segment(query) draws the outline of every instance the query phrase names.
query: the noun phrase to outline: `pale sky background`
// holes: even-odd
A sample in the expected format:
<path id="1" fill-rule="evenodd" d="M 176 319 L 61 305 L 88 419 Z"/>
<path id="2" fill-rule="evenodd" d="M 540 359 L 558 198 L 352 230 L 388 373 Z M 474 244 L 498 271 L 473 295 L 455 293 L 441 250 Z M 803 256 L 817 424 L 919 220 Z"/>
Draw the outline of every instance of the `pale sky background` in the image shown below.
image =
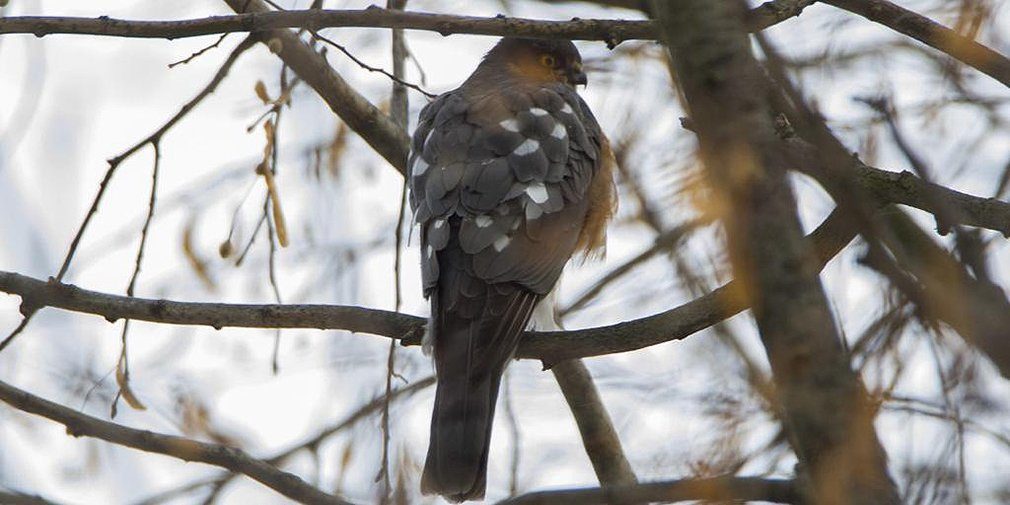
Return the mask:
<path id="1" fill-rule="evenodd" d="M 0 269 L 43 278 L 54 275 L 112 157 L 154 131 L 200 89 L 244 35 L 236 34 L 190 64 L 165 68 L 215 40 L 214 36 L 173 41 L 56 35 L 0 37 Z M 266 457 L 339 420 L 384 390 L 387 338 L 330 331 L 285 330 L 278 376 L 270 371 L 273 331 L 162 326 L 134 321 L 130 337 L 132 385 L 149 409 L 138 413 L 121 404 L 116 422 L 165 433 L 183 434 L 177 399 L 191 397 L 205 405 L 213 426 L 240 441 L 251 454 Z M 241 241 L 246 240 L 259 215 L 264 188 L 253 172 L 263 149 L 263 130 L 245 130 L 265 109 L 252 89 L 259 78 L 276 97 L 279 60 L 260 45 L 244 54 L 216 92 L 163 138 L 158 206 L 136 295 L 192 301 L 270 302 L 265 234 L 260 236 L 245 264 L 238 269 L 216 256 L 238 204 Z M 336 174 L 316 178 L 307 171 L 310 148 L 331 139 L 339 121 L 304 84 L 281 120 L 279 184 L 293 244 L 278 253 L 279 284 L 284 302 L 348 304 L 393 309 L 393 228 L 401 177 L 354 135 Z M 737 430 L 742 450 L 759 449 L 774 433 L 739 377 L 736 359 L 707 332 L 635 352 L 587 360 L 640 480 L 686 477 L 727 429 L 704 401 L 723 395 L 757 416 Z M 70 503 L 132 503 L 163 490 L 218 474 L 218 469 L 66 435 L 62 426 L 0 406 L 0 485 Z M 0 379 L 103 419 L 108 416 L 122 324 L 47 308 L 0 358 Z M 611 137 L 630 125 L 642 125 L 644 166 L 666 164 L 675 168 L 643 173 L 646 190 L 661 200 L 690 166 L 691 135 L 676 120 L 683 115 L 670 90 L 665 68 L 651 61 L 618 64 L 616 72 L 591 74 L 584 96 Z M 513 364 L 507 378 L 521 431 L 520 491 L 595 485 L 596 481 L 554 379 L 532 360 Z M 148 198 L 152 153 L 147 147 L 121 166 L 65 280 L 88 289 L 122 294 L 128 282 Z M 851 149 L 859 150 L 859 137 L 846 127 L 867 115 L 851 98 L 879 93 L 884 82 L 902 105 L 935 98 L 940 86 L 923 78 L 922 60 L 898 53 L 852 69 L 808 73 L 804 82 Z M 1010 154 L 1005 134 L 971 147 L 970 166 L 958 167 L 968 139 L 986 125 L 972 112 L 955 110 L 932 119 L 909 118 L 906 130 L 937 170 L 937 179 L 969 193 L 988 197 Z M 377 415 L 323 445 L 318 468 L 306 453 L 284 467 L 332 491 L 338 481 L 344 497 L 363 503 L 374 501 L 381 444 Z M 595 326 L 648 315 L 691 300 L 665 256 L 660 255 L 565 321 L 569 328 Z M 768 32 L 788 55 L 855 48 L 895 39 L 892 33 L 862 20 L 839 26 L 842 15 L 822 4 Z M 2 15 L 97 15 L 134 19 L 178 19 L 228 13 L 222 1 L 13 0 Z M 427 75 L 426 90 L 438 93 L 454 88 L 468 75 L 495 38 L 408 31 L 407 42 Z M 883 282 L 854 263 L 857 246 L 830 263 L 823 276 L 844 332 L 853 339 L 878 315 Z M 877 423 L 899 481 L 901 465 L 932 462 L 943 450 L 942 423 L 886 412 Z M 636 208 L 626 201 L 611 232 L 606 261 L 568 269 L 561 298 L 569 303 L 598 276 L 650 246 L 653 236 L 643 224 L 627 222 Z M 416 466 L 409 485 L 415 493 L 425 449 L 433 388 L 393 405 L 393 462 Z M 976 503 L 998 503 L 992 494 L 1010 473 L 1010 448 L 974 432 L 967 439 L 969 482 Z M 928 347 L 915 331 L 901 343 L 915 360 L 897 390 L 911 396 L 936 399 L 938 390 Z M 509 1 L 510 15 L 551 19 L 636 16 L 587 4 Z M 335 29 L 324 32 L 371 64 L 390 68 L 387 30 Z M 490 462 L 488 500 L 507 496 L 512 436 L 500 402 Z M 391 83 L 331 50 L 328 57 L 338 71 L 375 104 L 387 99 Z M 416 241 L 403 250 L 403 312 L 425 316 L 427 307 L 419 292 Z M 1003 402 L 990 414 L 975 417 L 1006 438 L 1010 432 L 1005 416 L 1010 387 L 983 361 L 986 391 Z M 500 1 L 410 1 L 410 10 L 492 16 L 504 10 Z M 220 503 L 279 503 L 284 498 L 248 479 L 239 479 L 222 494 Z M 803 220 L 809 229 L 831 210 L 831 203 L 808 181 L 798 180 Z M 210 266 L 218 291 L 207 291 L 186 261 L 181 247 L 183 231 L 192 225 L 194 249 Z M 432 373 L 428 360 L 415 348 L 398 348 L 398 372 L 412 382 Z M 745 465 L 740 474 L 791 475 L 794 458 L 759 458 Z M 767 365 L 748 313 L 730 320 L 755 360 Z M 706 231 L 687 243 L 701 272 L 713 271 L 702 252 L 713 250 L 714 234 Z M 0 333 L 18 324 L 18 297 L 1 295 Z M 664 217 L 670 227 L 691 217 L 690 205 L 682 198 L 667 202 Z M 891 171 L 909 167 L 885 142 L 875 163 Z M 971 86 L 984 95 L 1007 98 L 1007 89 L 978 74 Z M 995 246 L 993 276 L 1006 282 L 1006 246 Z M 585 60 L 608 57 L 603 43 L 577 43 Z M 425 97 L 411 92 L 411 127 Z M 368 2 L 328 1 L 330 8 L 363 8 Z M 351 464 L 341 471 L 340 456 L 351 444 Z M 171 503 L 200 503 L 201 492 Z M 995 28 L 1010 28 L 1005 7 Z M 408 64 L 408 81 L 421 81 L 416 68 Z M 873 386 L 881 375 L 870 371 L 864 379 Z M 86 392 L 105 376 L 86 402 Z"/>

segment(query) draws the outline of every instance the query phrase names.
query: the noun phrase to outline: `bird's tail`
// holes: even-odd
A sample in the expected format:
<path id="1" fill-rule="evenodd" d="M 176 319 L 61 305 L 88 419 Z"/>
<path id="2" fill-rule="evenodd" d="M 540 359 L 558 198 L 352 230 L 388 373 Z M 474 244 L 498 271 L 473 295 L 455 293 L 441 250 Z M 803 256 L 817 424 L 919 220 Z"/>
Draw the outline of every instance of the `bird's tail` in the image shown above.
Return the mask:
<path id="1" fill-rule="evenodd" d="M 432 334 L 437 380 L 437 386 L 431 424 L 430 442 L 422 477 L 421 488 L 423 494 L 438 494 L 454 502 L 483 499 L 486 486 L 486 472 L 492 425 L 501 377 L 505 367 L 512 356 L 539 296 L 517 287 L 505 296 L 490 296 L 480 314 L 470 319 L 441 309 L 437 292 L 432 297 Z"/>

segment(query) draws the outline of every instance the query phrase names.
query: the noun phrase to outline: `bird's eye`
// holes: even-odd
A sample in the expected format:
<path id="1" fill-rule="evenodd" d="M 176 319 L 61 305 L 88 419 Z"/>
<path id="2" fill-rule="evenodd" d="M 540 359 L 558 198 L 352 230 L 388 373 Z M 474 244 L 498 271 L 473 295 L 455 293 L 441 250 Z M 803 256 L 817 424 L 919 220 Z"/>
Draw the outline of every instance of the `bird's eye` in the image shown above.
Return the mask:
<path id="1" fill-rule="evenodd" d="M 554 67 L 556 61 L 554 57 L 550 55 L 541 55 L 540 60 L 541 64 L 548 67 Z"/>

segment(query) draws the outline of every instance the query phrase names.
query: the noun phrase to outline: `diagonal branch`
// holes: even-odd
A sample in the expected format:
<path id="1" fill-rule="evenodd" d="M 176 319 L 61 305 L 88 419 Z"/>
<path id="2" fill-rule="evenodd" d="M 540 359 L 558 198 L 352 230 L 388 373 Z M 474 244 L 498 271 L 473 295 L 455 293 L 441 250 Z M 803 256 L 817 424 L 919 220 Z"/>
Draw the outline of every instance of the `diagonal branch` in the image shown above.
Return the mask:
<path id="1" fill-rule="evenodd" d="M 918 306 L 921 314 L 927 319 L 943 321 L 956 331 L 967 342 L 985 354 L 1006 378 L 1010 378 L 1010 302 L 1000 287 L 984 277 L 971 275 L 962 264 L 915 224 L 907 214 L 895 209 L 880 215 L 881 219 L 886 220 L 892 233 L 884 237 L 887 246 L 894 256 L 894 260 L 887 259 L 889 265 L 900 266 L 901 272 L 895 272 L 880 268 L 882 258 L 868 258 L 867 263 L 891 279 L 895 287 Z"/>
<path id="2" fill-rule="evenodd" d="M 225 446 L 200 442 L 181 437 L 161 434 L 135 429 L 98 419 L 28 393 L 0 380 L 0 400 L 20 410 L 46 418 L 66 426 L 68 434 L 76 437 L 87 436 L 147 452 L 162 454 L 189 462 L 199 462 L 221 467 L 247 476 L 298 502 L 310 504 L 348 504 L 343 499 L 323 492 L 311 486 L 297 476 L 280 470 L 261 460 L 253 458 L 241 450 Z"/>
<path id="3" fill-rule="evenodd" d="M 745 29 L 745 3 L 737 0 L 683 0 L 676 2 L 652 1 L 655 16 L 661 23 L 676 77 L 699 136 L 699 153 L 726 236 L 728 254 L 739 286 L 735 296 L 753 304 L 752 312 L 772 370 L 784 426 L 804 475 L 810 475 L 809 500 L 818 504 L 898 504 L 898 494 L 887 468 L 886 456 L 873 427 L 874 409 L 845 352 L 818 274 L 820 267 L 809 242 L 803 240 L 795 197 L 788 179 L 789 164 L 783 155 L 769 101 L 770 89 L 762 86 L 764 74 L 754 57 Z"/>
<path id="4" fill-rule="evenodd" d="M 1006 237 L 1010 237 L 1010 203 L 994 198 L 985 198 L 963 193 L 923 179 L 908 171 L 894 172 L 869 166 L 852 156 L 846 156 L 847 170 L 833 172 L 825 169 L 818 146 L 797 137 L 784 140 L 789 144 L 788 156 L 795 165 L 791 167 L 815 178 L 838 181 L 843 179 L 850 180 L 852 184 L 880 202 L 906 205 L 936 215 L 938 223 L 942 221 L 947 225 L 966 225 L 1000 232 Z"/>
<path id="5" fill-rule="evenodd" d="M 376 398 L 363 405 L 339 422 L 320 431 L 314 435 L 295 444 L 264 460 L 270 465 L 279 466 L 285 463 L 298 453 L 305 450 L 314 451 L 326 440 L 338 433 L 353 426 L 374 413 L 386 407 L 390 403 L 402 397 L 408 397 L 435 384 L 435 379 L 432 375 L 404 387 L 394 390 Z M 157 502 L 159 498 L 166 495 L 171 496 L 180 491 L 203 486 L 212 485 L 217 489 L 221 489 L 233 480 L 238 475 L 235 473 L 226 473 L 218 478 L 204 480 L 192 483 L 144 501 L 143 504 L 152 504 Z"/>
<path id="6" fill-rule="evenodd" d="M 580 358 L 561 362 L 551 368 L 576 422 L 586 452 L 601 485 L 606 488 L 616 486 L 636 484 L 637 478 L 625 454 L 619 438 L 588 369 Z"/>
<path id="7" fill-rule="evenodd" d="M 992 77 L 1006 86 L 1010 87 L 1010 59 L 996 51 L 956 32 L 926 17 L 885 0 L 822 0 L 823 2 L 859 15 L 919 41 L 940 51 Z"/>
<path id="8" fill-rule="evenodd" d="M 354 131 L 402 174 L 405 170 L 409 140 L 406 131 L 354 89 L 328 63 L 326 58 L 300 39 L 297 33 L 287 29 L 256 31 L 253 36 L 270 47 L 298 76 L 312 87 L 335 113 Z M 291 11 L 270 12 L 262 0 L 224 0 L 236 12 L 254 12 L 253 20 L 260 16 L 283 15 Z M 311 17 L 321 15 L 326 11 L 310 10 Z"/>

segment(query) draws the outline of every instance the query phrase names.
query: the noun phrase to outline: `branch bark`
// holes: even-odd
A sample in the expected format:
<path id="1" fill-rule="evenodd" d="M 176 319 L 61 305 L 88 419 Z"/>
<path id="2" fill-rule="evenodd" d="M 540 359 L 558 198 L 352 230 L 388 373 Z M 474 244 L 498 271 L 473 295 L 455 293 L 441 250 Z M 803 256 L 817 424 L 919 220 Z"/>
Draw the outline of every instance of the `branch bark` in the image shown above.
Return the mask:
<path id="1" fill-rule="evenodd" d="M 244 14 L 241 2 L 231 7 L 240 15 L 219 16 L 171 21 L 147 21 L 116 19 L 105 16 L 93 18 L 45 16 L 6 17 L 0 20 L 0 34 L 33 34 L 38 37 L 54 34 L 71 34 L 142 38 L 174 39 L 235 32 L 255 32 L 291 28 L 314 30 L 342 27 L 375 28 L 390 28 L 431 31 L 447 36 L 453 34 L 466 34 L 500 36 L 519 36 L 576 40 L 601 40 L 616 44 L 626 40 L 655 39 L 654 24 L 650 21 L 583 19 L 567 21 L 549 21 L 523 18 L 462 16 L 419 12 L 409 12 L 375 7 L 359 10 L 309 10 L 269 11 L 253 8 L 247 9 Z"/>
<path id="2" fill-rule="evenodd" d="M 619 438 L 587 367 L 579 358 L 558 363 L 551 369 L 575 419 L 585 450 L 602 487 L 609 487 L 636 484 L 638 481 L 626 457 Z"/>
<path id="3" fill-rule="evenodd" d="M 218 329 L 225 327 L 338 329 L 401 339 L 405 345 L 419 345 L 426 319 L 396 312 L 349 306 L 201 303 L 133 298 L 86 290 L 72 285 L 36 279 L 16 273 L 0 271 L 0 291 L 21 296 L 23 311 L 45 307 L 52 307 L 100 316 L 112 322 L 122 318 L 169 324 L 209 326 Z M 706 295 L 662 313 L 630 321 L 589 329 L 551 332 L 527 332 L 517 352 L 517 358 L 539 359 L 549 366 L 564 360 L 631 351 L 673 340 L 682 339 L 748 308 L 739 297 L 729 296 L 736 288 L 733 281 Z M 808 237 L 822 267 L 854 238 L 857 229 L 840 212 L 835 211 Z"/>
<path id="4" fill-rule="evenodd" d="M 0 34 L 32 34 L 38 37 L 56 34 L 94 35 L 115 37 L 176 39 L 226 33 L 267 31 L 288 28 L 300 28 L 312 30 L 343 27 L 407 29 L 439 32 L 444 36 L 459 34 L 499 36 L 519 36 L 576 40 L 596 40 L 615 45 L 627 40 L 656 40 L 655 26 L 652 21 L 636 20 L 577 19 L 567 21 L 552 21 L 522 18 L 461 16 L 421 12 L 407 12 L 373 6 L 363 10 L 309 10 L 269 11 L 253 8 L 247 13 L 231 16 L 220 16 L 168 21 L 147 21 L 118 19 L 102 16 L 95 18 L 48 16 L 7 17 L 0 19 Z M 810 0 L 780 0 L 766 3 L 754 9 L 749 26 L 755 30 L 761 30 L 800 14 Z M 241 3 L 236 6 L 230 3 L 236 12 L 242 12 Z"/>
<path id="5" fill-rule="evenodd" d="M 326 58 L 300 39 L 296 33 L 286 28 L 253 32 L 254 36 L 261 42 L 265 43 L 303 80 L 310 85 L 339 117 L 395 168 L 402 174 L 405 172 L 409 141 L 406 131 L 354 89 L 328 64 Z M 263 0 L 224 0 L 235 12 L 248 12 L 249 19 L 257 19 L 261 16 L 285 15 L 285 12 L 270 12 Z M 305 18 L 309 19 L 326 11 L 310 10 Z M 275 40 L 280 43 L 268 44 Z"/>
<path id="6" fill-rule="evenodd" d="M 1006 86 L 1010 87 L 1010 59 L 996 51 L 956 32 L 926 17 L 885 0 L 822 0 L 823 2 L 856 14 L 908 36 L 940 51 L 992 77 Z"/>
<path id="7" fill-rule="evenodd" d="M 1010 304 L 1003 289 L 986 277 L 985 272 L 976 270 L 972 276 L 962 262 L 971 264 L 970 260 L 963 258 L 960 262 L 938 244 L 902 211 L 895 209 L 880 215 L 880 219 L 885 220 L 891 233 L 884 235 L 884 241 L 899 266 L 912 275 L 914 285 L 907 286 L 901 282 L 894 282 L 895 286 L 917 305 L 925 319 L 942 321 L 955 330 L 965 341 L 985 354 L 1004 377 L 1010 379 Z M 872 261 L 868 261 L 871 267 L 878 268 Z"/>
<path id="8" fill-rule="evenodd" d="M 19 410 L 40 416 L 65 425 L 68 434 L 77 437 L 84 436 L 96 438 L 120 445 L 148 452 L 162 454 L 189 462 L 199 462 L 221 467 L 243 474 L 267 486 L 290 499 L 307 504 L 349 504 L 341 498 L 327 494 L 311 486 L 297 476 L 278 469 L 261 460 L 253 458 L 238 449 L 215 444 L 204 443 L 181 437 L 161 434 L 130 428 L 89 416 L 31 394 L 0 380 L 0 400 Z"/>
<path id="9" fill-rule="evenodd" d="M 729 255 L 740 289 L 733 293 L 751 305 L 771 366 L 789 437 L 803 470 L 810 475 L 810 502 L 828 504 L 898 504 L 897 490 L 888 473 L 885 454 L 873 430 L 873 410 L 866 393 L 849 364 L 817 274 L 819 268 L 809 244 L 803 240 L 794 197 L 787 178 L 789 164 L 777 136 L 763 74 L 753 56 L 745 28 L 745 3 L 738 0 L 685 0 L 670 2 L 654 0 L 653 5 L 699 136 L 700 152 L 727 237 Z"/>
<path id="10" fill-rule="evenodd" d="M 794 482 L 789 480 L 745 477 L 716 477 L 656 482 L 610 488 L 590 488 L 566 490 L 532 492 L 500 502 L 496 505 L 597 505 L 705 500 L 728 501 L 756 501 L 782 503 L 800 503 L 800 497 Z"/>

